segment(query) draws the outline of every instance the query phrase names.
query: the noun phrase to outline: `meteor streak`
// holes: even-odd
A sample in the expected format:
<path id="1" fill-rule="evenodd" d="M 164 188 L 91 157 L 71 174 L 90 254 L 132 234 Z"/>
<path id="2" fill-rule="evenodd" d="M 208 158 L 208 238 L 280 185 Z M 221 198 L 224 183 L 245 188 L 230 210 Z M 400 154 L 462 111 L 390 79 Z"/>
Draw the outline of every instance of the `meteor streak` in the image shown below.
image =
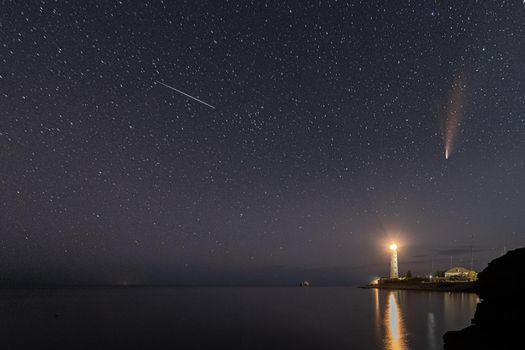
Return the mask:
<path id="1" fill-rule="evenodd" d="M 215 107 L 197 98 L 190 95 L 171 86 L 162 82 L 158 81 L 155 82 L 158 83 L 166 87 L 194 100 L 209 107 L 213 109 L 215 109 Z"/>

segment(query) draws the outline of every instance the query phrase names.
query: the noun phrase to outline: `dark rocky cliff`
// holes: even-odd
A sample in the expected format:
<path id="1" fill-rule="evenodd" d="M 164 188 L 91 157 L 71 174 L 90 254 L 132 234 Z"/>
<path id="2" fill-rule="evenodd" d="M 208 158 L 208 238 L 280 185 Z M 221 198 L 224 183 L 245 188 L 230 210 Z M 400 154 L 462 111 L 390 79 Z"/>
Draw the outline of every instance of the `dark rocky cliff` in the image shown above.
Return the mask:
<path id="1" fill-rule="evenodd" d="M 463 330 L 447 332 L 444 336 L 445 350 L 468 349 L 525 349 L 525 248 L 520 248 L 509 252 L 505 255 L 492 261 L 479 275 L 475 287 L 476 292 L 482 300 L 478 305 L 471 325 Z"/>

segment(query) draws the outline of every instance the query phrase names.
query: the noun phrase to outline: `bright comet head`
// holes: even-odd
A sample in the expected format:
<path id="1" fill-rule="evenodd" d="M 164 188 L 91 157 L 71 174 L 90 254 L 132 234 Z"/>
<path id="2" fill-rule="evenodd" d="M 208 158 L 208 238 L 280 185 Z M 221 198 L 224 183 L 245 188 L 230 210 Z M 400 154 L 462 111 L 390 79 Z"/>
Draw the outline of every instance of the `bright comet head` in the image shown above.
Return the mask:
<path id="1" fill-rule="evenodd" d="M 389 248 L 394 251 L 397 250 L 397 245 L 394 243 L 390 245 Z"/>

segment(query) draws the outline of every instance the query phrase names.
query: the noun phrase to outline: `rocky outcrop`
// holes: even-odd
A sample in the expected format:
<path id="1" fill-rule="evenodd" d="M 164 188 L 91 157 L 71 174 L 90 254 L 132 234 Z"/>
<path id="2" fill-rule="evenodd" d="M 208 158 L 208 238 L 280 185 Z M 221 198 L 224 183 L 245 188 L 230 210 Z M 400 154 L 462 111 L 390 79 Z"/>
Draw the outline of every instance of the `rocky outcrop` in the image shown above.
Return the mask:
<path id="1" fill-rule="evenodd" d="M 525 248 L 520 248 L 509 252 L 505 255 L 492 261 L 479 275 L 475 287 L 475 291 L 482 301 L 478 305 L 471 325 L 463 330 L 447 332 L 444 336 L 445 350 L 468 349 L 525 349 L 525 289 Z"/>

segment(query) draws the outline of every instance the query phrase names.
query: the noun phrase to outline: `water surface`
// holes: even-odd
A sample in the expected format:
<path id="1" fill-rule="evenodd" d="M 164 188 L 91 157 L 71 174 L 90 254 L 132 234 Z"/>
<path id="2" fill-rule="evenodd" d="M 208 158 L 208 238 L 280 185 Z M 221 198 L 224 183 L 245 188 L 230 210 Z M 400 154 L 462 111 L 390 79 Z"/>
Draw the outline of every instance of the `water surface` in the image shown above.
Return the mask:
<path id="1" fill-rule="evenodd" d="M 475 294 L 433 292 L 364 290 L 350 287 L 204 287 L 200 288 L 110 288 L 88 289 L 0 290 L 0 334 L 4 349 L 29 349 L 44 348 L 67 349 L 221 349 L 225 348 L 260 349 L 442 349 L 442 333 L 467 326 L 474 314 L 477 298 Z"/>

